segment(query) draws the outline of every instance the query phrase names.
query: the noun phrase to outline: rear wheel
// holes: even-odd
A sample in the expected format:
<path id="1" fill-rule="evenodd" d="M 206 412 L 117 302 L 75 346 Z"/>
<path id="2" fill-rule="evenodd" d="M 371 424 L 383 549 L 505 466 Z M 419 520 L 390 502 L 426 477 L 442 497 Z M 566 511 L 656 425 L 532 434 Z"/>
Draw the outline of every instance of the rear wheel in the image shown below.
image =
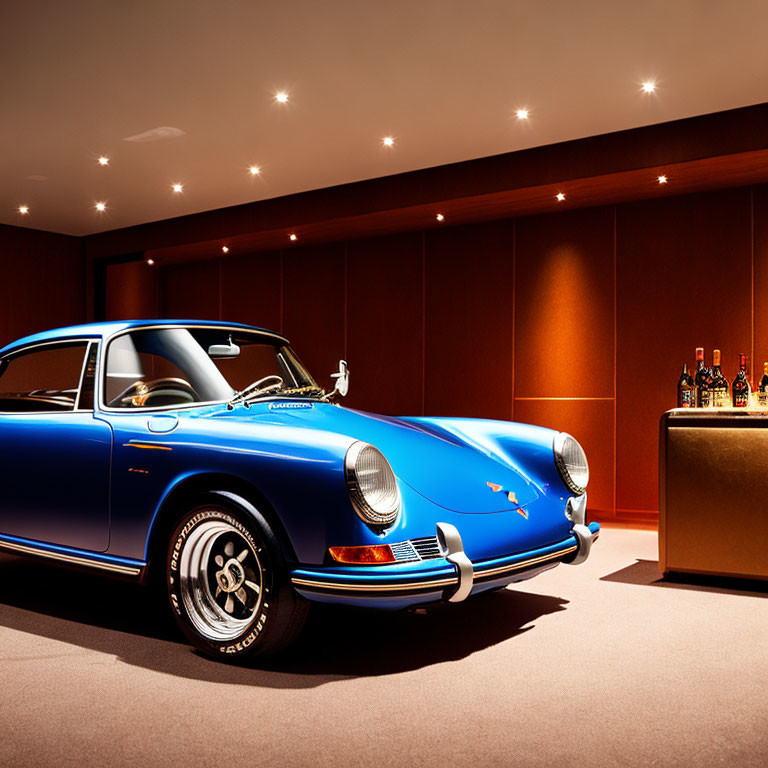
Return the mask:
<path id="1" fill-rule="evenodd" d="M 309 604 L 292 589 L 278 541 L 264 518 L 255 510 L 246 510 L 233 503 L 223 502 L 216 494 L 202 500 L 181 518 L 170 539 L 166 564 L 167 590 L 173 614 L 182 630 L 193 645 L 206 655 L 234 659 L 277 652 L 294 640 L 304 626 Z"/>

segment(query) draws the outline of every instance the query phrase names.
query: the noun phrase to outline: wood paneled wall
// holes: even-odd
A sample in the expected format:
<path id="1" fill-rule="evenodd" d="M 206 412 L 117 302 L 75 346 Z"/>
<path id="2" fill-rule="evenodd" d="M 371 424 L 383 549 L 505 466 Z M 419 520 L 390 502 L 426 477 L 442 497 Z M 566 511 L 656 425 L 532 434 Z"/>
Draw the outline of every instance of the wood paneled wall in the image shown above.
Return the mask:
<path id="1" fill-rule="evenodd" d="M 768 358 L 768 323 L 761 319 L 768 310 L 768 187 L 733 189 L 552 214 L 318 246 L 304 246 L 154 269 L 143 264 L 110 266 L 111 271 L 141 269 L 157 278 L 157 311 L 164 316 L 237 320 L 280 330 L 288 336 L 317 378 L 326 385 L 341 356 L 349 360 L 352 376 L 348 405 L 383 413 L 474 416 L 525 421 L 568 431 L 584 444 L 591 464 L 590 507 L 600 518 L 649 518 L 656 514 L 658 420 L 674 404 L 681 361 L 693 362 L 695 346 L 723 349 L 726 376 L 733 377 L 738 353 L 745 352 L 759 365 Z M 120 308 L 113 304 L 110 315 L 121 316 Z M 134 278 L 122 287 L 142 284 Z"/>
<path id="2" fill-rule="evenodd" d="M 0 282 L 0 347 L 25 335 L 52 328 L 83 322 L 86 314 L 84 287 L 84 263 L 82 242 L 80 238 L 17 227 L 0 225 L 0 266 L 2 278 Z"/>

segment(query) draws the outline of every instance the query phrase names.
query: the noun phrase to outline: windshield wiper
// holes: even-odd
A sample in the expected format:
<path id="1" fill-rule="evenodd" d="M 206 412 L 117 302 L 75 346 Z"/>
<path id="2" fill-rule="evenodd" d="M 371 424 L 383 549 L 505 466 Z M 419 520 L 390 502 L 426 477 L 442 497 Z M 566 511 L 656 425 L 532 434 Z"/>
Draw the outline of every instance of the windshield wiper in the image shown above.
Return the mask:
<path id="1" fill-rule="evenodd" d="M 269 375 L 258 380 L 249 385 L 245 388 L 235 393 L 228 404 L 228 408 L 231 410 L 237 402 L 243 401 L 247 403 L 248 399 L 254 397 L 281 389 L 284 383 L 282 378 L 278 375 Z M 274 383 L 263 386 L 266 382 L 274 379 Z"/>

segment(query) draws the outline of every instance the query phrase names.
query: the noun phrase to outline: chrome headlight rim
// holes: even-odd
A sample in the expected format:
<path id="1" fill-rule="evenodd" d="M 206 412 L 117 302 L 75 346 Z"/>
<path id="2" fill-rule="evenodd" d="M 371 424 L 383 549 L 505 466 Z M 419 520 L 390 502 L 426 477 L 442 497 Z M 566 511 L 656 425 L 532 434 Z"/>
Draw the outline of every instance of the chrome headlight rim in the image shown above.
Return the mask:
<path id="1" fill-rule="evenodd" d="M 570 492 L 576 495 L 581 495 L 586 492 L 589 480 L 589 469 L 588 462 L 585 451 L 581 445 L 574 437 L 569 434 L 564 432 L 560 432 L 554 437 L 553 450 L 555 462 L 559 474 L 563 482 Z M 577 482 L 572 475 L 569 467 L 564 455 L 566 446 L 570 440 L 575 445 L 583 458 L 584 466 L 586 477 L 582 483 Z"/>
<path id="2" fill-rule="evenodd" d="M 349 495 L 353 508 L 360 519 L 368 525 L 378 528 L 389 527 L 397 518 L 400 512 L 401 498 L 398 482 L 391 466 L 382 452 L 371 444 L 363 441 L 356 441 L 347 450 L 344 463 L 344 473 Z M 375 509 L 365 495 L 360 484 L 357 471 L 357 463 L 363 451 L 375 451 L 389 473 L 394 487 L 394 497 L 384 510 Z"/>

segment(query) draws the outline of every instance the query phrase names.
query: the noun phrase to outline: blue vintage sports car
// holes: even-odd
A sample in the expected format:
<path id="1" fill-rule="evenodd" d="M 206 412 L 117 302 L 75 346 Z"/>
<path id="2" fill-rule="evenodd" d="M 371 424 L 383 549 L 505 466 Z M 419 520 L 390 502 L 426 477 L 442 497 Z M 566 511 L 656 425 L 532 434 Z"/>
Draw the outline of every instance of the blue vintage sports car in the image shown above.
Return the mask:
<path id="1" fill-rule="evenodd" d="M 74 326 L 28 337 L 0 349 L 0 548 L 162 586 L 183 633 L 205 654 L 235 658 L 277 651 L 299 634 L 312 601 L 392 609 L 464 598 L 528 578 L 559 563 L 579 563 L 586 559 L 600 526 L 586 521 L 587 460 L 578 442 L 569 435 L 533 426 L 481 419 L 387 417 L 343 408 L 332 402 L 348 390 L 348 369 L 342 360 L 332 392 L 320 388 L 281 334 L 233 323 L 190 321 L 132 321 Z"/>

